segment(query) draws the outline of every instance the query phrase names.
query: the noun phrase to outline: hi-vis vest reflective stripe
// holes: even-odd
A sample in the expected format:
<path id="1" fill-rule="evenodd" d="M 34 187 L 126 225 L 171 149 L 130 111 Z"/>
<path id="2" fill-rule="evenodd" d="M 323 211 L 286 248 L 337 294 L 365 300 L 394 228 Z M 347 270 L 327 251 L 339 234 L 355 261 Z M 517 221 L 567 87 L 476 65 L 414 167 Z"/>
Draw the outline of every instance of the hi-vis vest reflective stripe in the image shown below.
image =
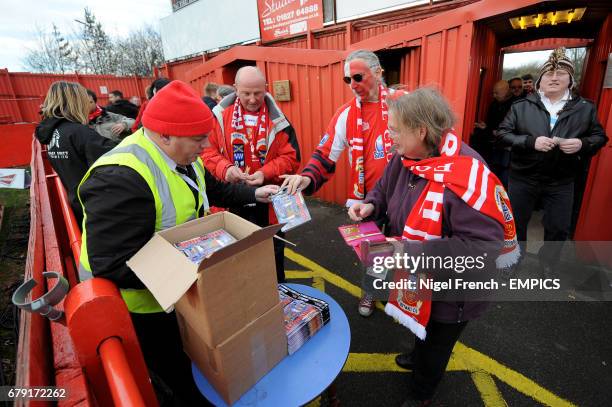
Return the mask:
<path id="1" fill-rule="evenodd" d="M 121 165 L 129 167 L 136 171 L 147 183 L 153 194 L 156 213 L 155 232 L 184 223 L 197 217 L 197 212 L 203 207 L 206 214 L 209 208 L 208 201 L 205 193 L 204 168 L 200 158 L 193 164 L 198 180 L 198 185 L 202 193 L 198 197 L 198 208 L 196 212 L 194 196 L 190 188 L 177 172 L 170 169 L 164 158 L 154 143 L 145 136 L 141 129 L 123 140 L 119 145 L 99 158 L 88 171 L 81 182 L 79 188 L 87 180 L 94 169 L 101 166 L 112 165 Z M 139 313 L 146 313 L 163 312 L 161 307 L 154 298 L 150 291 L 145 289 L 120 289 L 121 293 L 130 312 Z M 86 228 L 87 212 L 84 207 L 84 217 L 79 270 L 79 275 L 81 282 L 93 277 L 88 257 L 87 246 L 87 233 Z"/>

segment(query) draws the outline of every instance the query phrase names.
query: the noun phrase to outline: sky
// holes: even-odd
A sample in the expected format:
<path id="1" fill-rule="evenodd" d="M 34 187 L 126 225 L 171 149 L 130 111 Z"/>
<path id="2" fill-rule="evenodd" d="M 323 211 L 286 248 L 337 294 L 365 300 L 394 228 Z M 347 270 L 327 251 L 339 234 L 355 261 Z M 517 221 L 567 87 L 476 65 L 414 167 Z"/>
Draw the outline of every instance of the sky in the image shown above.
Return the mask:
<path id="1" fill-rule="evenodd" d="M 160 19 L 171 14 L 171 0 L 5 0 L 0 0 L 0 68 L 6 68 L 14 72 L 27 70 L 21 62 L 28 50 L 36 48 L 38 27 L 50 32 L 52 23 L 55 23 L 63 34 L 68 35 L 80 25 L 73 20 L 83 20 L 83 7 L 88 7 L 102 24 L 108 34 L 112 36 L 126 36 L 131 30 L 140 28 L 145 24 L 151 24 L 158 28 Z M 504 61 L 504 66 L 509 68 L 522 65 L 532 61 L 544 62 L 548 57 L 551 51 L 538 51 L 534 52 L 506 54 Z"/>
<path id="2" fill-rule="evenodd" d="M 504 56 L 504 68 L 512 68 L 527 64 L 531 62 L 537 62 L 542 65 L 548 58 L 552 50 L 545 50 L 543 51 L 539 51 L 516 53 L 509 53 Z"/>
<path id="3" fill-rule="evenodd" d="M 73 20 L 83 20 L 83 8 L 88 7 L 102 24 L 107 33 L 112 36 L 125 36 L 132 30 L 141 28 L 144 24 L 150 24 L 158 28 L 160 19 L 172 13 L 171 0 L 10 0 L 0 0 L 0 68 L 6 68 L 14 72 L 26 70 L 21 62 L 28 50 L 36 47 L 37 39 L 37 27 L 50 31 L 52 23 L 56 24 L 62 33 L 68 35 L 80 25 Z"/>

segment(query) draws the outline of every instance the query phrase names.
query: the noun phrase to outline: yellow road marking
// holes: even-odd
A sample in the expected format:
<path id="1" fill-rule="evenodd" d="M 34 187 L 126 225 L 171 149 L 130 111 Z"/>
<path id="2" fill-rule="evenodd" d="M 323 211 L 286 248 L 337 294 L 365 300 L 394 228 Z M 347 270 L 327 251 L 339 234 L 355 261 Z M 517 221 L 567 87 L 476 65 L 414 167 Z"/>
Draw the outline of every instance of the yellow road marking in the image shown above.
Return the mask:
<path id="1" fill-rule="evenodd" d="M 320 396 L 318 397 L 312 401 L 305 405 L 305 407 L 319 407 L 321 403 L 321 398 Z"/>
<path id="2" fill-rule="evenodd" d="M 542 387 L 532 380 L 485 355 L 459 342 L 455 346 L 447 371 L 448 370 L 459 370 L 473 372 L 484 372 L 495 377 L 524 394 L 545 405 L 551 406 L 576 407 L 573 403 L 562 398 Z M 357 298 L 361 297 L 361 289 L 350 282 L 335 274 L 309 259 L 286 247 L 285 256 L 301 266 L 312 271 L 315 276 L 322 277 L 330 283 L 342 289 Z M 396 371 L 396 367 L 392 365 L 394 354 L 350 354 L 344 371 L 359 372 Z M 495 403 L 494 392 L 499 392 L 493 381 L 492 386 L 488 379 L 477 376 L 475 384 L 486 404 L 485 397 Z M 383 309 L 382 305 L 377 302 L 377 308 Z M 489 404 L 496 407 L 501 404 Z"/>
<path id="3" fill-rule="evenodd" d="M 343 369 L 344 372 L 349 372 L 353 373 L 360 372 L 364 373 L 381 372 L 408 372 L 408 370 L 400 368 L 395 362 L 395 357 L 398 353 L 350 353 L 346 363 Z M 465 371 L 466 369 L 461 360 L 451 359 L 447 368 L 447 371 Z"/>
<path id="4" fill-rule="evenodd" d="M 490 374 L 524 394 L 536 400 L 545 405 L 551 406 L 570 407 L 575 407 L 575 404 L 558 396 L 546 389 L 542 387 L 532 380 L 517 372 L 505 366 L 491 358 L 463 344 L 458 342 L 453 350 L 455 358 L 462 358 L 470 371 L 483 371 Z"/>
<path id="5" fill-rule="evenodd" d="M 481 395 L 483 402 L 486 407 L 506 407 L 508 406 L 498 389 L 496 384 L 491 375 L 481 371 L 471 372 L 471 377 Z"/>

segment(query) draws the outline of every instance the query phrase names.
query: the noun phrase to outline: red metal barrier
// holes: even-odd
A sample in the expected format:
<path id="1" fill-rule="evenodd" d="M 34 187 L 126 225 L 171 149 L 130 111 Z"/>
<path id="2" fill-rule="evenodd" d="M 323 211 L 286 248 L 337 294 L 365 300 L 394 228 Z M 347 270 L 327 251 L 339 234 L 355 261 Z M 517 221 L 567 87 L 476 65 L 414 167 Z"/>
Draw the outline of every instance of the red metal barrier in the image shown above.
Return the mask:
<path id="1" fill-rule="evenodd" d="M 109 281 L 98 277 L 80 283 L 71 290 L 65 301 L 66 321 L 81 365 L 87 374 L 88 381 L 99 404 L 106 406 L 117 405 L 130 406 L 135 405 L 158 406 L 157 401 L 131 320 L 127 307 L 115 285 Z M 107 343 L 109 338 L 118 338 L 121 343 L 121 349 L 112 341 Z M 130 404 L 139 400 L 145 404 Z"/>
<path id="2" fill-rule="evenodd" d="M 118 290 L 112 282 L 97 278 L 78 284 L 75 267 L 80 247 L 80 233 L 63 187 L 47 161 L 45 153 L 37 140 L 33 140 L 32 148 L 31 227 L 25 278 L 34 278 L 44 282 L 42 272 L 46 270 L 57 271 L 70 281 L 72 287 L 64 302 L 56 307 L 66 312 L 65 323 L 51 322 L 37 314 L 22 313 L 18 349 L 17 386 L 55 386 L 66 389 L 68 397 L 58 402 L 58 406 L 92 406 L 135 405 L 140 398 L 141 405 L 157 406 L 157 401 L 127 308 Z M 48 290 L 44 283 L 36 286 L 32 294 L 35 299 Z M 28 402 L 21 400 L 16 405 L 38 406 L 47 404 L 40 402 Z M 105 369 L 115 375 L 107 380 Z M 120 341 L 120 347 L 113 341 Z"/>
<path id="3" fill-rule="evenodd" d="M 77 73 L 71 74 L 40 74 L 21 72 L 10 72 L 6 69 L 0 69 L 0 118 L 2 122 L 16 123 L 23 122 L 35 122 L 39 121 L 38 113 L 46 95 L 49 87 L 53 82 L 62 80 L 76 82 L 93 91 L 98 95 L 98 104 L 103 105 L 108 104 L 108 92 L 119 89 L 128 100 L 132 96 L 139 96 L 143 101 L 145 97 L 144 89 L 154 78 L 137 76 L 131 77 L 119 77 L 111 75 L 82 75 Z"/>
<path id="4" fill-rule="evenodd" d="M 130 365 L 126 357 L 122 343 L 117 337 L 111 337 L 102 342 L 99 348 L 99 353 L 109 385 L 115 406 L 138 407 L 145 407 L 146 405 L 139 392 L 137 384 L 132 374 Z"/>
<path id="5" fill-rule="evenodd" d="M 29 164 L 32 156 L 32 135 L 36 124 L 30 123 L 24 123 L 18 124 L 0 125 L 0 168 L 4 168 L 18 166 L 24 166 Z"/>

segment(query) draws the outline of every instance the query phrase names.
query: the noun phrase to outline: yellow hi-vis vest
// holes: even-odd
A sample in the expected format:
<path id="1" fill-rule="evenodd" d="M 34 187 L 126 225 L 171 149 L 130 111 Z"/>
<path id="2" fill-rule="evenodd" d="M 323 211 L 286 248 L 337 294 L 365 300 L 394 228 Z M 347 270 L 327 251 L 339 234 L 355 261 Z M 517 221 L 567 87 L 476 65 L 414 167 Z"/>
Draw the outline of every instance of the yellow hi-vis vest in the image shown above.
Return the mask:
<path id="1" fill-rule="evenodd" d="M 197 177 L 197 183 L 202 194 L 198 194 L 198 206 L 196 211 L 194 195 L 186 183 L 177 172 L 170 168 L 156 145 L 140 130 L 127 137 L 116 147 L 99 158 L 90 168 L 79 185 L 79 190 L 95 168 L 108 165 L 121 165 L 129 167 L 136 171 L 147 183 L 154 197 L 156 215 L 155 232 L 184 223 L 197 217 L 199 210 L 204 206 L 205 215 L 209 210 L 208 200 L 205 193 L 204 167 L 200 157 L 193 164 Z M 122 296 L 125 301 L 130 312 L 137 313 L 145 313 L 164 312 L 149 290 L 145 289 L 120 289 Z M 88 257 L 87 242 L 87 211 L 78 193 L 84 214 L 82 240 L 79 269 L 79 277 L 82 282 L 93 277 Z"/>

